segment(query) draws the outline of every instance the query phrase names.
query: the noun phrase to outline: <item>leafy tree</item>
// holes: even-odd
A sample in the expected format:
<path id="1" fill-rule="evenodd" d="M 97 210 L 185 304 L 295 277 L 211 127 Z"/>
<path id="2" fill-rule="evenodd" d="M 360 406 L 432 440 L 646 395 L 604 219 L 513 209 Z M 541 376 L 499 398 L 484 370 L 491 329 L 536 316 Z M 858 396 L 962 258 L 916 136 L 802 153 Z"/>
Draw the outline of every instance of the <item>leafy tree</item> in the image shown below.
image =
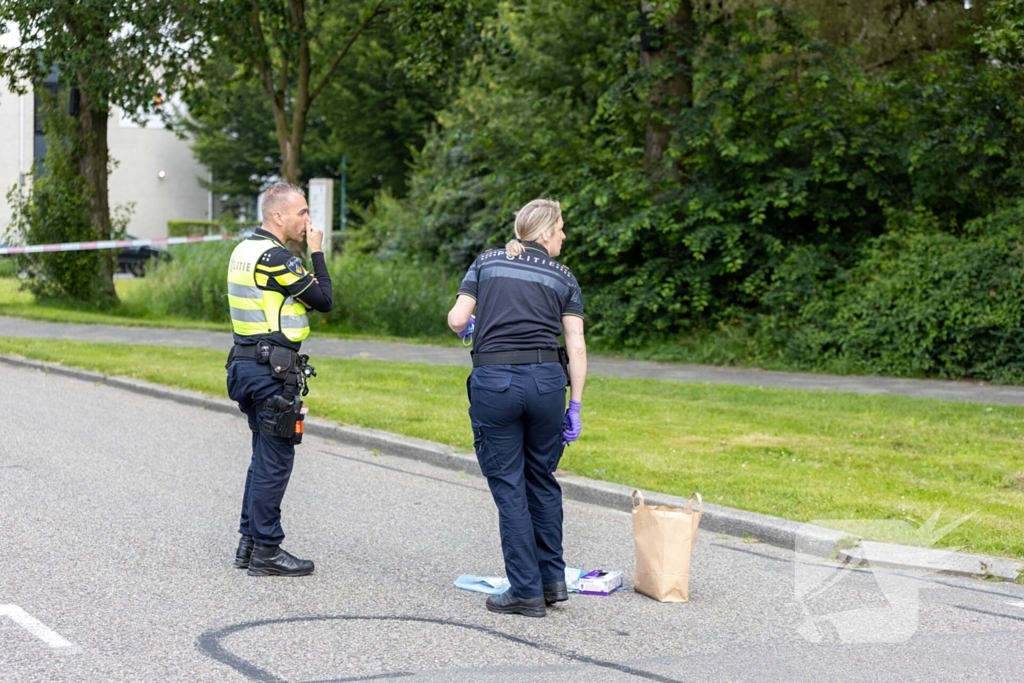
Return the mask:
<path id="1" fill-rule="evenodd" d="M 779 270 L 797 250 L 816 255 L 823 276 L 835 276 L 856 262 L 865 244 L 893 227 L 891 212 L 924 212 L 943 230 L 957 235 L 965 223 L 999 207 L 1021 184 L 1024 112 L 1011 77 L 966 53 L 945 53 L 891 73 L 866 71 L 849 53 L 815 37 L 815 25 L 791 13 L 769 8 L 729 12 L 698 10 L 690 54 L 643 64 L 638 13 L 619 2 L 554 3 L 537 1 L 504 7 L 488 29 L 493 36 L 488 52 L 480 56 L 477 77 L 466 82 L 419 156 L 404 210 L 383 199 L 366 227 L 384 238 L 361 241 L 440 258 L 462 268 L 481 248 L 507 240 L 514 210 L 533 196 L 552 195 L 563 201 L 569 238 L 565 257 L 586 290 L 592 330 L 607 339 L 628 344 L 749 317 L 766 306 Z M 693 95 L 657 109 L 657 120 L 668 129 L 664 159 L 672 173 L 651 173 L 648 140 L 653 92 L 672 77 L 671 69 L 688 70 Z M 688 49 L 684 42 L 665 42 L 669 49 Z"/>
<path id="2" fill-rule="evenodd" d="M 23 240 L 31 244 L 40 244 L 70 241 L 90 241 L 96 237 L 89 219 L 89 195 L 83 178 L 79 175 L 76 161 L 81 156 L 75 131 L 75 122 L 57 97 L 45 97 L 42 110 L 47 144 L 47 152 L 38 176 L 27 191 L 16 186 L 7 195 L 13 207 L 13 221 L 9 229 L 11 238 Z M 52 299 L 102 301 L 101 251 L 72 251 L 41 254 L 26 254 L 15 257 L 20 271 L 27 275 L 21 285 L 42 300 Z"/>
<path id="3" fill-rule="evenodd" d="M 1008 65 L 1020 68 L 1024 63 L 1024 0 L 991 0 L 987 14 L 989 22 L 976 32 L 975 43 L 988 55 Z"/>
<path id="4" fill-rule="evenodd" d="M 813 21 L 813 36 L 840 48 L 852 48 L 852 59 L 869 70 L 899 68 L 920 58 L 946 50 L 959 48 L 985 20 L 986 8 L 993 0 L 846 0 L 693 0 L 695 8 L 705 16 L 726 16 L 756 9 L 773 8 L 807 17 Z"/>
<path id="5" fill-rule="evenodd" d="M 638 61 L 638 43 L 633 36 L 639 20 L 639 6 L 626 11 L 621 0 L 592 0 L 572 3 L 532 2 L 502 4 L 496 16 L 484 23 L 480 51 L 467 71 L 457 100 L 437 117 L 441 125 L 417 158 L 410 186 L 410 203 L 422 216 L 422 223 L 409 227 L 405 247 L 428 258 L 440 258 L 462 268 L 485 246 L 505 243 L 511 233 L 514 211 L 533 196 L 552 195 L 571 203 L 588 169 L 588 149 L 597 137 L 608 136 L 606 143 L 617 146 L 622 159 L 643 155 L 645 114 L 627 126 L 608 126 L 596 119 L 602 94 Z"/>
<path id="6" fill-rule="evenodd" d="M 237 217 L 248 213 L 252 202 L 268 178 L 276 175 L 281 165 L 270 105 L 255 82 L 236 77 L 236 67 L 223 59 L 211 59 L 204 64 L 200 74 L 200 82 L 220 83 L 216 88 L 205 87 L 189 88 L 183 97 L 187 111 L 174 113 L 167 126 L 189 134 L 193 156 L 210 171 L 212 180 L 208 188 L 222 199 L 220 212 Z"/>
<path id="7" fill-rule="evenodd" d="M 346 60 L 347 69 L 340 69 L 310 109 L 301 168 L 302 177 L 339 176 L 342 154 L 348 157 L 348 195 L 354 203 L 368 203 L 380 188 L 400 196 L 405 194 L 407 173 L 413 149 L 423 145 L 425 129 L 434 121 L 434 112 L 448 101 L 451 89 L 444 83 L 413 78 L 396 64 L 403 54 L 409 54 L 408 39 L 393 32 L 386 32 L 355 44 Z M 258 85 L 223 58 L 207 62 L 204 71 L 208 80 L 222 84 L 215 89 L 194 88 L 185 96 L 189 114 L 178 124 L 192 135 L 194 155 L 213 172 L 212 191 L 227 198 L 225 209 L 232 213 L 249 204 L 267 180 L 279 176 L 281 159 L 269 101 L 262 94 Z"/>
<path id="8" fill-rule="evenodd" d="M 647 94 L 646 108 L 649 114 L 645 129 L 645 164 L 649 171 L 659 170 L 670 141 L 670 129 L 665 115 L 677 114 L 681 108 L 691 105 L 693 92 L 693 48 L 695 37 L 695 19 L 692 0 L 675 0 L 671 2 L 641 2 L 640 25 L 644 28 L 640 36 L 640 67 L 650 75 L 651 84 Z"/>
<path id="9" fill-rule="evenodd" d="M 386 29 L 415 37 L 415 48 L 401 60 L 409 72 L 425 78 L 437 72 L 449 58 L 448 52 L 463 38 L 463 20 L 468 8 L 468 0 L 368 0 L 361 2 L 286 0 L 199 0 L 190 14 L 195 20 L 196 31 L 221 70 L 224 64 L 235 65 L 245 77 L 258 84 L 272 115 L 280 162 L 277 175 L 286 181 L 299 182 L 303 172 L 303 152 L 313 107 L 331 84 L 343 62 L 350 63 L 355 44 L 377 30 Z M 209 88 L 215 81 L 208 77 L 200 87 Z"/>
<path id="10" fill-rule="evenodd" d="M 69 148 L 71 161 L 84 183 L 83 190 L 88 198 L 88 219 L 96 240 L 110 239 L 113 233 L 107 186 L 110 163 L 107 140 L 107 125 L 113 105 L 130 113 L 152 106 L 154 96 L 172 89 L 182 74 L 188 43 L 169 14 L 169 4 L 158 0 L 0 0 L 0 30 L 16 29 L 20 35 L 20 46 L 0 48 L 0 72 L 14 91 L 23 91 L 30 83 L 38 83 L 54 68 L 59 70 L 59 82 L 72 91 L 72 111 L 77 125 L 70 132 L 74 139 Z M 112 301 L 117 300 L 113 285 L 114 253 L 104 253 L 101 298 Z"/>

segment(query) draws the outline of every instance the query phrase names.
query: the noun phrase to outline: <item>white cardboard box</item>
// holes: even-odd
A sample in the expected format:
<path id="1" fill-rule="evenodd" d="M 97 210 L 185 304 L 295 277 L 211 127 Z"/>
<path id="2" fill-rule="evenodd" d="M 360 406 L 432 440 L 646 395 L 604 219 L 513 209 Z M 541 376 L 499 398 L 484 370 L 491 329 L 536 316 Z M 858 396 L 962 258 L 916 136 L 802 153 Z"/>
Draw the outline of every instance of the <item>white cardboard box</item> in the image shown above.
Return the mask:
<path id="1" fill-rule="evenodd" d="M 622 572 L 597 569 L 583 575 L 580 579 L 579 584 L 579 593 L 593 595 L 608 595 L 623 586 L 623 577 Z"/>

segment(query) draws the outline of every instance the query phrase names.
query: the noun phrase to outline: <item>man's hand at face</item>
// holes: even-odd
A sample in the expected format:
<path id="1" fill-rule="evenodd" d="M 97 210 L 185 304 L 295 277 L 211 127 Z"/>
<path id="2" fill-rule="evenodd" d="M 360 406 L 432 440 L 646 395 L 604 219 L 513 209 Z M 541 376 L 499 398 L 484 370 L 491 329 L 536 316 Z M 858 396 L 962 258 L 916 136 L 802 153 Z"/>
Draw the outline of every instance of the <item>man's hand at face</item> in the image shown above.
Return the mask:
<path id="1" fill-rule="evenodd" d="M 318 252 L 322 250 L 323 231 L 319 229 L 310 223 L 306 229 L 306 239 L 310 252 Z"/>

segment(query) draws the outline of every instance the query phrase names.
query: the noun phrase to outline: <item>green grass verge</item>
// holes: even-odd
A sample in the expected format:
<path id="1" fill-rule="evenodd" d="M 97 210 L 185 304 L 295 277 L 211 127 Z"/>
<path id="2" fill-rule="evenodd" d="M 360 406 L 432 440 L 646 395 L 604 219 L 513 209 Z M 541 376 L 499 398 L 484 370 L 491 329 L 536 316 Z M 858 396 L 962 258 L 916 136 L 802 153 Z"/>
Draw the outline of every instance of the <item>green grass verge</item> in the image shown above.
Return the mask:
<path id="1" fill-rule="evenodd" d="M 63 302 L 49 302 L 39 305 L 31 293 L 20 290 L 20 281 L 13 277 L 0 277 L 0 315 L 47 322 L 177 329 L 196 329 L 230 332 L 230 323 L 161 316 L 141 316 L 133 307 L 121 306 L 103 312 L 78 304 Z M 398 342 L 439 346 L 454 346 L 460 341 L 451 334 L 433 337 L 398 337 L 360 333 L 335 325 L 328 324 L 320 315 L 314 312 L 310 316 L 311 329 L 319 336 Z M 143 281 L 136 279 L 117 279 L 114 285 L 121 299 L 130 298 L 133 289 L 143 285 Z"/>
<path id="2" fill-rule="evenodd" d="M 805 521 L 828 519 L 903 519 L 917 526 L 941 509 L 940 526 L 976 510 L 973 517 L 941 541 L 941 546 L 962 546 L 965 550 L 1024 558 L 1024 408 L 945 402 L 897 397 L 591 377 L 584 398 L 583 439 L 567 448 L 561 468 L 580 475 L 683 496 L 697 489 L 709 502 Z M 368 427 L 440 442 L 471 452 L 464 368 L 319 358 L 308 404 L 313 414 L 341 423 Z M 224 353 L 199 350 L 0 338 L 0 352 L 74 366 L 111 375 L 129 376 L 219 396 L 224 396 Z"/>
<path id="3" fill-rule="evenodd" d="M 117 325 L 121 326 L 200 329 L 224 331 L 226 325 L 212 322 L 170 318 L 143 318 L 129 315 L 120 309 L 116 308 L 108 312 L 101 312 L 82 306 L 69 303 L 53 303 L 45 305 L 38 304 L 31 293 L 20 290 L 20 281 L 15 278 L 0 278 L 0 315 L 50 322 L 67 323 Z M 115 284 L 118 294 L 122 297 L 138 284 L 136 280 L 116 280 Z"/>
<path id="4" fill-rule="evenodd" d="M 144 279 L 115 279 L 115 287 L 124 304 L 103 313 L 80 304 L 57 302 L 37 303 L 31 293 L 19 291 L 20 281 L 13 277 L 0 277 L 0 315 L 43 321 L 140 327 L 226 331 L 230 323 L 144 314 L 134 300 L 136 291 L 147 286 Z M 588 340 L 589 351 L 614 357 L 665 362 L 679 362 L 729 366 L 741 366 L 777 370 L 808 370 L 788 363 L 783 359 L 759 359 L 751 354 L 748 340 L 740 327 L 697 333 L 670 341 L 654 343 L 638 347 L 608 346 L 595 339 Z M 320 314 L 313 312 L 310 316 L 311 329 L 319 336 L 425 344 L 435 346 L 451 346 L 458 343 L 443 324 L 443 333 L 437 336 L 398 337 L 365 333 L 345 325 L 328 323 Z"/>

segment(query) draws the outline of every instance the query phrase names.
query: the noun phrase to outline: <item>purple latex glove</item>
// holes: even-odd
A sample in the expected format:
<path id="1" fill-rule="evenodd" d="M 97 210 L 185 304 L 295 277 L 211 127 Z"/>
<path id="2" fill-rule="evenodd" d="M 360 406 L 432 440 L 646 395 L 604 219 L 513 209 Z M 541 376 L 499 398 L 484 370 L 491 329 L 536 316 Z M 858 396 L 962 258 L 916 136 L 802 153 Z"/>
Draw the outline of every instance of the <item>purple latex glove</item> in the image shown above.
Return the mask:
<path id="1" fill-rule="evenodd" d="M 581 402 L 570 400 L 568 409 L 566 414 L 563 432 L 563 445 L 577 440 L 582 430 L 582 425 L 580 416 Z"/>
<path id="2" fill-rule="evenodd" d="M 458 337 L 463 340 L 470 338 L 473 334 L 475 330 L 475 321 L 476 323 L 475 315 L 471 315 L 469 321 L 465 328 L 461 332 L 457 333 Z"/>

